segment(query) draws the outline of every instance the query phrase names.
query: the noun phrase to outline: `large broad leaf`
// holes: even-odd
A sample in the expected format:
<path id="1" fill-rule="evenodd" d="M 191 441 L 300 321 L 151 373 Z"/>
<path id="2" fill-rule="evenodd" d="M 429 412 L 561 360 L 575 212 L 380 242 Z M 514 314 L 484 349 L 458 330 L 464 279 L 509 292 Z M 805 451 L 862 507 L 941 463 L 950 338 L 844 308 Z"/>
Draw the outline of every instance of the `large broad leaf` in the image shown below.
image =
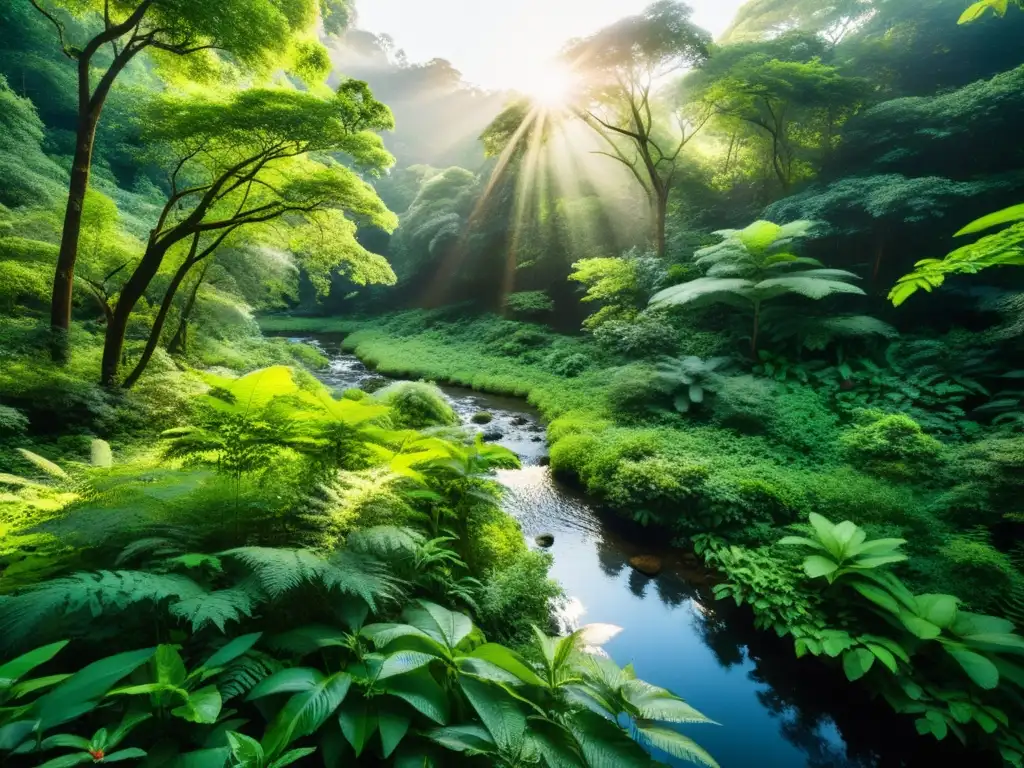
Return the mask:
<path id="1" fill-rule="evenodd" d="M 138 748 L 129 748 L 108 754 L 103 758 L 102 763 L 106 764 L 109 763 L 121 762 L 127 760 L 140 759 L 146 757 L 147 753 L 143 750 Z"/>
<path id="2" fill-rule="evenodd" d="M 351 746 L 357 758 L 359 757 L 377 730 L 379 722 L 374 706 L 364 699 L 355 697 L 343 703 L 338 712 L 338 721 L 342 732 L 345 738 Z"/>
<path id="3" fill-rule="evenodd" d="M 937 638 L 941 633 L 941 628 L 924 619 L 906 612 L 902 612 L 899 617 L 904 626 L 915 636 L 923 640 L 928 640 Z"/>
<path id="4" fill-rule="evenodd" d="M 187 676 L 186 667 L 176 646 L 168 645 L 159 645 L 156 651 L 154 662 L 156 683 L 172 687 L 181 687 Z"/>
<path id="5" fill-rule="evenodd" d="M 825 546 L 818 541 L 804 537 L 794 536 L 788 536 L 781 539 L 777 542 L 778 545 L 791 546 L 806 546 L 821 550 L 825 550 Z"/>
<path id="6" fill-rule="evenodd" d="M 827 518 L 817 513 L 811 512 L 808 517 L 808 520 L 815 532 L 818 539 L 827 551 L 837 560 L 842 556 L 841 547 L 836 538 L 833 532 L 835 527 Z"/>
<path id="7" fill-rule="evenodd" d="M 384 691 L 405 701 L 419 712 L 440 725 L 446 724 L 448 720 L 449 706 L 447 694 L 425 668 L 410 673 L 387 679 L 382 685 Z"/>
<path id="8" fill-rule="evenodd" d="M 347 643 L 346 633 L 333 626 L 316 624 L 303 626 L 268 638 L 267 646 L 275 651 L 285 651 L 289 653 L 304 656 L 327 647 L 344 647 Z"/>
<path id="9" fill-rule="evenodd" d="M 871 669 L 875 660 L 875 656 L 870 650 L 863 648 L 856 648 L 846 652 L 843 656 L 843 667 L 848 680 L 853 681 L 859 680 L 862 677 Z"/>
<path id="10" fill-rule="evenodd" d="M 574 738 L 564 727 L 554 722 L 537 718 L 531 718 L 529 725 L 527 736 L 534 750 L 542 756 L 543 764 L 550 768 L 578 768 L 583 760 L 576 747 Z"/>
<path id="11" fill-rule="evenodd" d="M 275 673 L 256 684 L 248 694 L 247 700 L 252 700 L 273 694 L 303 692 L 313 689 L 324 680 L 324 675 L 319 670 L 311 668 L 290 668 Z"/>
<path id="12" fill-rule="evenodd" d="M 352 681 L 351 676 L 343 671 L 321 680 L 312 690 L 296 694 L 285 704 L 268 727 L 262 742 L 265 752 L 269 755 L 276 755 L 296 739 L 313 733 L 336 711 L 346 696 Z"/>
<path id="13" fill-rule="evenodd" d="M 530 685 L 541 687 L 545 686 L 544 681 L 540 678 L 520 655 L 499 644 L 493 643 L 488 643 L 473 650 L 468 656 L 486 661 L 510 673 L 521 682 Z"/>
<path id="14" fill-rule="evenodd" d="M 284 768 L 316 752 L 316 748 L 301 748 L 299 749 L 291 750 L 269 764 L 268 768 Z"/>
<path id="15" fill-rule="evenodd" d="M 472 622 L 466 615 L 452 611 L 431 602 L 420 600 L 416 604 L 407 607 L 403 614 L 408 623 L 422 630 L 432 638 L 452 649 L 456 648 L 462 640 L 468 636 L 473 628 Z"/>
<path id="16" fill-rule="evenodd" d="M 409 718 L 399 713 L 383 710 L 378 713 L 378 726 L 384 759 L 390 757 L 407 733 L 411 723 Z"/>
<path id="17" fill-rule="evenodd" d="M 988 690 L 995 689 L 999 683 L 999 671 L 993 662 L 980 654 L 964 649 L 959 649 L 947 646 L 946 649 L 950 656 L 956 660 L 975 684 L 984 689 Z"/>
<path id="18" fill-rule="evenodd" d="M 495 745 L 489 733 L 483 726 L 471 724 L 431 729 L 433 730 L 425 732 L 425 736 L 449 750 L 471 754 L 487 754 L 494 751 Z"/>
<path id="19" fill-rule="evenodd" d="M 581 711 L 567 719 L 567 726 L 575 738 L 588 768 L 649 768 L 651 758 L 639 745 L 627 736 L 617 724 L 591 712 Z"/>
<path id="20" fill-rule="evenodd" d="M 893 614 L 899 616 L 901 609 L 899 603 L 885 590 L 872 584 L 855 580 L 851 580 L 850 585 L 863 596 L 875 604 Z"/>
<path id="21" fill-rule="evenodd" d="M 645 720 L 657 720 L 678 723 L 705 723 L 718 724 L 666 689 L 655 686 L 641 680 L 631 680 L 623 684 L 620 689 L 621 696 L 635 709 L 636 716 Z"/>
<path id="22" fill-rule="evenodd" d="M 964 638 L 967 644 L 974 649 L 996 652 L 1024 654 L 1024 638 L 1015 634 L 976 634 Z"/>
<path id="23" fill-rule="evenodd" d="M 848 520 L 840 523 L 834 527 L 832 533 L 840 547 L 844 558 L 852 556 L 852 550 L 862 545 L 866 538 L 866 532 L 854 523 Z"/>
<path id="24" fill-rule="evenodd" d="M 865 295 L 864 291 L 859 287 L 843 281 L 829 278 L 823 275 L 813 274 L 817 272 L 824 272 L 828 270 L 815 270 L 805 273 L 797 273 L 781 277 L 766 279 L 753 286 L 752 290 L 758 297 L 766 299 L 782 295 L 786 293 L 794 293 L 813 300 L 819 300 L 835 294 L 848 294 Z M 852 278 L 857 276 L 850 273 L 846 273 Z"/>
<path id="25" fill-rule="evenodd" d="M 364 626 L 359 633 L 371 640 L 377 649 L 384 649 L 398 641 L 402 641 L 402 648 L 411 646 L 429 652 L 433 652 L 439 657 L 444 658 L 450 656 L 451 650 L 439 635 L 435 637 L 419 627 L 408 624 L 378 623 Z"/>
<path id="26" fill-rule="evenodd" d="M 33 714 L 42 722 L 41 731 L 80 715 L 89 708 L 88 703 L 100 698 L 119 681 L 150 660 L 156 652 L 156 647 L 119 654 L 105 658 L 88 665 L 34 703 Z"/>
<path id="27" fill-rule="evenodd" d="M 906 539 L 896 538 L 886 538 L 866 541 L 848 549 L 848 553 L 850 557 L 865 556 L 883 556 L 895 553 L 902 545 L 906 543 Z"/>
<path id="28" fill-rule="evenodd" d="M 478 680 L 468 676 L 461 676 L 460 683 L 463 691 L 495 742 L 503 752 L 520 753 L 525 739 L 526 717 L 516 702 L 501 688 L 495 684 Z"/>
<path id="29" fill-rule="evenodd" d="M 772 245 L 782 234 L 783 230 L 781 226 L 765 220 L 757 220 L 735 234 L 746 249 L 754 253 L 762 252 Z"/>
<path id="30" fill-rule="evenodd" d="M 93 762 L 92 756 L 86 752 L 67 755 L 50 760 L 39 765 L 38 768 L 69 768 L 72 766 Z"/>
<path id="31" fill-rule="evenodd" d="M 250 650 L 263 634 L 258 632 L 240 636 L 231 640 L 217 651 L 202 665 L 205 669 L 210 670 L 221 668 Z"/>
<path id="32" fill-rule="evenodd" d="M 172 714 L 194 723 L 203 724 L 213 724 L 218 720 L 222 706 L 222 697 L 216 686 L 208 686 L 190 694 L 185 704 L 172 710 Z"/>
<path id="33" fill-rule="evenodd" d="M 951 629 L 954 634 L 966 638 L 970 636 L 981 634 L 1008 634 L 1013 633 L 1015 626 L 1011 621 L 998 617 L 964 611 L 958 611 L 957 617 Z"/>
<path id="34" fill-rule="evenodd" d="M 948 629 L 953 625 L 957 614 L 959 599 L 951 595 L 941 594 L 926 594 L 915 596 L 918 608 L 917 612 L 920 617 L 941 628 Z"/>
<path id="35" fill-rule="evenodd" d="M 803 563 L 803 568 L 806 574 L 811 578 L 827 577 L 838 570 L 838 565 L 833 559 L 818 555 L 813 555 L 806 558 Z"/>
<path id="36" fill-rule="evenodd" d="M 744 295 L 754 286 L 751 280 L 737 278 L 725 278 L 703 277 L 659 291 L 650 300 L 650 305 L 683 305 L 695 302 L 699 300 L 712 300 L 721 296 L 736 295 Z"/>
<path id="37" fill-rule="evenodd" d="M 637 728 L 641 740 L 650 745 L 666 752 L 676 758 L 700 764 L 714 768 L 718 768 L 718 764 L 710 754 L 690 738 L 670 728 L 656 725 Z"/>
<path id="38" fill-rule="evenodd" d="M 12 751 L 22 743 L 28 735 L 34 731 L 37 724 L 36 720 L 19 720 L 0 726 L 0 750 L 5 751 Z"/>
<path id="39" fill-rule="evenodd" d="M 10 688 L 15 682 L 33 669 L 49 661 L 67 645 L 69 641 L 60 641 L 33 650 L 14 659 L 0 666 L 0 691 Z"/>
<path id="40" fill-rule="evenodd" d="M 954 236 L 959 236 L 977 233 L 996 226 L 1017 221 L 1024 220 L 1024 204 L 1018 204 L 980 218 L 972 222 L 957 232 Z M 991 6 L 991 2 L 980 2 L 970 7 L 965 15 L 973 9 L 981 6 L 980 12 L 983 13 L 986 8 Z M 1003 4 L 1005 13 L 1005 1 Z"/>
<path id="41" fill-rule="evenodd" d="M 425 666 L 437 660 L 437 656 L 414 651 L 398 651 L 386 656 L 377 679 L 385 679 L 410 672 Z"/>

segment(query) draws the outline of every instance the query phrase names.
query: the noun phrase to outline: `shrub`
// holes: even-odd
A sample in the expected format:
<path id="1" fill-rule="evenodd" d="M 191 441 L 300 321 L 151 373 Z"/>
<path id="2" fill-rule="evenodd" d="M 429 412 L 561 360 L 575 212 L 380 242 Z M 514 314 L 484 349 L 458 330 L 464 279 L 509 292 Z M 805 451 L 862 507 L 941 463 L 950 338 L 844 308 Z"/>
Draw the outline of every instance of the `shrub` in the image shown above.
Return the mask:
<path id="1" fill-rule="evenodd" d="M 458 417 L 436 385 L 420 382 L 399 381 L 389 385 L 374 394 L 374 399 L 392 408 L 391 418 L 395 428 L 418 429 L 435 426 L 455 425 L 459 423 Z"/>
<path id="2" fill-rule="evenodd" d="M 505 306 L 514 316 L 525 319 L 534 319 L 551 313 L 554 309 L 554 302 L 544 291 L 522 291 L 509 294 L 504 301 Z"/>
<path id="3" fill-rule="evenodd" d="M 20 410 L 6 406 L 0 405 L 0 437 L 6 437 L 20 435 L 24 434 L 28 430 L 29 420 Z"/>
<path id="4" fill-rule="evenodd" d="M 632 517 L 643 524 L 650 522 L 666 523 L 670 515 L 677 515 L 691 506 L 708 474 L 708 468 L 698 464 L 688 465 L 658 457 L 648 457 L 637 460 L 627 459 L 619 462 L 606 486 L 605 495 L 607 500 L 621 510 L 627 510 Z"/>
<path id="5" fill-rule="evenodd" d="M 568 378 L 575 378 L 585 371 L 590 365 L 590 361 L 587 356 L 580 353 L 571 353 L 553 352 L 547 358 L 545 364 L 548 370 L 556 375 Z"/>
<path id="6" fill-rule="evenodd" d="M 910 479 L 932 470 L 943 452 L 943 446 L 939 441 L 924 433 L 919 424 L 909 417 L 902 414 L 885 414 L 875 411 L 865 411 L 858 416 L 859 423 L 845 432 L 840 439 L 851 462 L 872 472 L 897 479 Z"/>
<path id="7" fill-rule="evenodd" d="M 598 346 L 606 351 L 634 359 L 650 359 L 679 352 L 680 342 L 679 333 L 667 320 L 663 313 L 644 312 L 632 319 L 615 319 L 607 321 L 594 328 L 593 337 Z"/>
<path id="8" fill-rule="evenodd" d="M 659 378 L 656 370 L 646 365 L 632 365 L 619 369 L 611 374 L 611 379 L 606 394 L 606 404 L 611 412 L 637 416 L 648 416 L 659 411 L 667 414 L 670 403 L 664 384 Z"/>
<path id="9" fill-rule="evenodd" d="M 512 646 L 521 646 L 531 641 L 532 636 L 531 623 L 544 628 L 550 623 L 550 602 L 562 594 L 561 587 L 547 576 L 552 561 L 551 556 L 545 553 L 523 552 L 509 567 L 492 572 L 486 581 L 480 603 L 480 620 L 489 640 Z"/>
<path id="10" fill-rule="evenodd" d="M 479 505 L 469 514 L 467 544 L 469 548 L 467 560 L 476 572 L 485 573 L 510 567 L 526 550 L 523 533 L 517 521 L 499 508 L 489 505 Z"/>
<path id="11" fill-rule="evenodd" d="M 350 388 L 343 391 L 341 397 L 344 399 L 358 402 L 365 400 L 370 396 L 368 392 L 357 388 Z"/>

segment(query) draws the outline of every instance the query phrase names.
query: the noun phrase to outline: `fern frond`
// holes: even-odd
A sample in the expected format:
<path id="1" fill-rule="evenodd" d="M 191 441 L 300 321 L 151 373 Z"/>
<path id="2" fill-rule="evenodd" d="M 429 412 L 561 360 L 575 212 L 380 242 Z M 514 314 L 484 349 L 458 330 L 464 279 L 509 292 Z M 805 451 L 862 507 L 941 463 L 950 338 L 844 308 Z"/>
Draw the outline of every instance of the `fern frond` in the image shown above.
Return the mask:
<path id="1" fill-rule="evenodd" d="M 259 682 L 284 668 L 282 663 L 268 654 L 255 650 L 251 650 L 232 662 L 217 677 L 216 684 L 224 701 L 243 696 L 255 687 Z"/>
<path id="2" fill-rule="evenodd" d="M 80 573 L 46 582 L 26 589 L 0 603 L 0 642 L 6 647 L 16 646 L 37 635 L 52 620 L 72 620 L 87 611 L 93 619 L 118 613 L 145 603 L 155 605 L 168 600 L 186 600 L 207 594 L 202 587 L 187 577 L 171 574 L 158 574 L 139 571 L 102 571 L 94 573 Z"/>
<path id="3" fill-rule="evenodd" d="M 252 618 L 254 607 L 259 603 L 258 598 L 243 586 L 214 591 L 170 605 L 171 614 L 190 623 L 193 632 L 197 632 L 211 624 L 223 633 L 228 622 L 239 622 L 244 617 Z"/>
<path id="4" fill-rule="evenodd" d="M 353 532 L 348 538 L 348 546 L 351 551 L 384 558 L 388 558 L 396 556 L 405 556 L 413 554 L 426 539 L 422 534 L 410 528 L 394 526 L 378 526 Z"/>

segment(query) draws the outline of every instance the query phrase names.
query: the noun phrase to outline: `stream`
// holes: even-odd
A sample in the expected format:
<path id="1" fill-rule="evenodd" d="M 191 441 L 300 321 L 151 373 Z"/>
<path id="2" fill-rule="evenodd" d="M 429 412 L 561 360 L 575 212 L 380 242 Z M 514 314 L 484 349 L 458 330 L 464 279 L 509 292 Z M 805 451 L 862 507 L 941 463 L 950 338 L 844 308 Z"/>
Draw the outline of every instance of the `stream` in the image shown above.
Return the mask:
<path id="1" fill-rule="evenodd" d="M 520 455 L 523 466 L 518 470 L 499 471 L 498 478 L 507 489 L 503 508 L 520 522 L 530 547 L 541 532 L 554 535 L 552 576 L 563 586 L 567 599 L 556 609 L 556 621 L 565 632 L 591 622 L 611 623 L 623 629 L 604 649 L 620 666 L 632 662 L 640 678 L 673 691 L 719 724 L 676 726 L 710 752 L 723 768 L 853 768 L 925 764 L 907 731 L 891 734 L 893 717 L 881 706 L 853 701 L 851 687 L 814 661 L 794 659 L 791 644 L 752 629 L 748 615 L 712 598 L 704 569 L 678 551 L 643 540 L 643 531 L 619 531 L 621 526 L 599 514 L 585 497 L 555 480 L 543 460 L 548 451 L 539 414 L 522 400 L 445 386 L 441 388 L 467 428 L 490 434 L 488 438 Z M 332 356 L 330 368 L 317 375 L 325 384 L 340 391 L 377 377 L 354 356 L 338 353 L 336 340 L 324 336 L 322 346 Z M 664 570 L 651 579 L 628 566 L 630 556 L 649 553 L 662 558 Z M 493 414 L 493 421 L 483 426 L 471 423 L 472 415 L 483 409 Z M 690 765 L 655 751 L 654 757 L 672 766 Z"/>

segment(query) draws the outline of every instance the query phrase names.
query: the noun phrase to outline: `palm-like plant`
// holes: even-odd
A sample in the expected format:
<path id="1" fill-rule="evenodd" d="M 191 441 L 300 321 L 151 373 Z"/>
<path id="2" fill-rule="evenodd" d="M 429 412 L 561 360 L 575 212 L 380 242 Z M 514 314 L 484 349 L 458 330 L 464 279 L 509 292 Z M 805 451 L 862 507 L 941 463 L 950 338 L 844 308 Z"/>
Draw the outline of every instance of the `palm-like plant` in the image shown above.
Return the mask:
<path id="1" fill-rule="evenodd" d="M 757 221 L 742 230 L 722 230 L 716 233 L 724 238 L 721 243 L 697 251 L 695 263 L 706 269 L 706 276 L 659 291 L 651 300 L 652 305 L 680 306 L 713 303 L 727 303 L 748 306 L 752 311 L 751 351 L 756 354 L 761 322 L 762 305 L 766 302 L 793 293 L 816 301 L 838 293 L 863 295 L 863 291 L 849 282 L 858 276 L 845 270 L 829 269 L 815 259 L 795 255 L 790 250 L 795 242 L 808 234 L 814 226 L 814 222 L 798 221 L 781 226 L 767 221 Z"/>

